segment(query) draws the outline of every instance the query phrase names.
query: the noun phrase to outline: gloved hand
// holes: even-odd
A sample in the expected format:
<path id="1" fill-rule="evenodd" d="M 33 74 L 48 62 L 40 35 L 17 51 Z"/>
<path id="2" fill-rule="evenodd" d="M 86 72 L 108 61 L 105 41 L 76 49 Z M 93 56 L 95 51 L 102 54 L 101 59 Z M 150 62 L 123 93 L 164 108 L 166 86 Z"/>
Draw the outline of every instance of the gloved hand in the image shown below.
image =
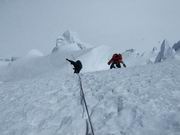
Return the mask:
<path id="1" fill-rule="evenodd" d="M 68 61 L 70 60 L 66 58 L 67 62 Z"/>

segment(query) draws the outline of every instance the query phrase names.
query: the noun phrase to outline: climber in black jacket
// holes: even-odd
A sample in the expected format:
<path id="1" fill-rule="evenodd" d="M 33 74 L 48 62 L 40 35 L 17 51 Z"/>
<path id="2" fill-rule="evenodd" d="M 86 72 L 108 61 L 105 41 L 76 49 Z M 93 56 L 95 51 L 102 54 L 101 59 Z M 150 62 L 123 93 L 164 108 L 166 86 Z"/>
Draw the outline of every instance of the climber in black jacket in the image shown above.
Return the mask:
<path id="1" fill-rule="evenodd" d="M 78 74 L 82 68 L 82 64 L 80 60 L 77 60 L 76 62 L 68 59 L 66 58 L 67 61 L 71 63 L 74 67 L 73 70 L 74 68 L 74 73 L 77 73 Z"/>

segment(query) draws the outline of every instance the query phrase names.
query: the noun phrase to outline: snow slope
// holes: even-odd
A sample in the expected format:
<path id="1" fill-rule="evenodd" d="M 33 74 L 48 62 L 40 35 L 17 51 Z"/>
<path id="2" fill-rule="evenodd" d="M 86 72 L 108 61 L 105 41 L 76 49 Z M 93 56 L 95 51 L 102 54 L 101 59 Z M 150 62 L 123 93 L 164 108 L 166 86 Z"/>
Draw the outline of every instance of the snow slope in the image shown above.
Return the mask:
<path id="1" fill-rule="evenodd" d="M 100 46 L 92 48 L 81 49 L 77 49 L 77 44 L 75 43 L 73 44 L 66 44 L 60 45 L 58 46 L 58 50 L 44 57 L 42 53 L 37 50 L 33 50 L 29 52 L 26 56 L 19 59 L 18 60 L 11 63 L 7 66 L 2 68 L 0 68 L 0 80 L 2 81 L 17 80 L 28 78 L 32 78 L 36 76 L 42 75 L 42 74 L 55 71 L 59 69 L 62 72 L 67 72 L 68 70 L 72 70 L 72 68 L 65 59 L 68 58 L 73 60 L 77 60 L 78 59 L 82 61 L 83 65 L 82 73 L 95 71 L 105 70 L 109 69 L 109 65 L 107 65 L 107 63 L 111 58 L 113 53 L 119 53 L 117 52 L 119 51 L 115 52 L 111 47 L 107 46 Z M 134 59 L 132 54 L 131 57 L 128 59 L 125 58 L 125 62 L 131 61 L 128 63 L 128 67 L 129 66 L 134 66 L 134 64 L 129 64 L 130 63 L 132 63 L 131 59 Z M 137 62 L 137 57 L 136 60 Z"/>
<path id="2" fill-rule="evenodd" d="M 28 78 L 32 78 L 36 76 L 42 75 L 42 74 L 58 70 L 58 69 L 62 71 L 63 72 L 67 72 L 68 70 L 72 70 L 72 66 L 66 64 L 69 63 L 64 59 L 68 58 L 73 60 L 77 60 L 77 59 L 81 60 L 83 64 L 83 66 L 82 73 L 89 72 L 105 70 L 109 69 L 109 65 L 107 63 L 111 58 L 113 53 L 118 53 L 121 51 L 115 50 L 108 46 L 101 46 L 79 50 L 76 50 L 77 47 L 76 44 L 70 44 L 68 45 L 58 46 L 59 50 L 50 54 L 46 56 L 43 56 L 39 51 L 35 50 L 30 51 L 26 56 L 21 58 L 16 61 L 12 62 L 8 65 L 3 67 L 4 68 L 0 68 L 0 80 L 2 81 L 17 80 Z M 131 52 L 125 51 L 127 52 L 123 53 L 124 61 L 128 67 L 147 64 L 146 60 L 147 58 L 141 56 L 135 52 Z"/>
<path id="3" fill-rule="evenodd" d="M 180 61 L 173 60 L 161 63 L 127 68 L 85 73 L 81 74 L 83 86 L 95 131 L 95 135 L 176 135 L 180 134 L 180 83 Z M 82 107 L 80 103 L 80 98 L 78 77 L 69 70 L 66 72 L 56 69 L 56 70 L 42 74 L 33 78 L 7 81 L 0 84 L 0 134 L 3 135 L 85 135 L 85 117 Z M 66 62 L 64 66 L 68 66 Z"/>
<path id="4" fill-rule="evenodd" d="M 163 59 L 172 57 L 169 55 L 164 58 L 164 55 L 158 55 L 158 53 L 161 54 L 165 54 L 163 53 L 158 52 L 158 49 L 154 48 L 151 52 L 141 54 L 136 51 L 137 50 L 131 49 L 127 50 L 124 52 L 122 52 L 113 48 L 104 45 L 92 48 L 88 48 L 84 47 L 84 49 L 81 49 L 77 46 L 78 42 L 71 43 L 70 40 L 70 39 L 75 36 L 71 36 L 65 40 L 63 44 L 62 43 L 55 47 L 53 50 L 55 49 L 57 51 L 53 51 L 50 55 L 44 56 L 43 55 L 40 51 L 36 50 L 32 50 L 24 57 L 20 58 L 17 60 L 12 62 L 8 65 L 6 66 L 0 67 L 0 81 L 16 80 L 35 77 L 45 73 L 51 72 L 55 71 L 59 69 L 63 72 L 67 72 L 67 71 L 72 69 L 72 67 L 67 65 L 68 62 L 64 59 L 68 58 L 73 60 L 77 60 L 77 59 L 81 60 L 83 64 L 83 68 L 82 71 L 83 73 L 87 72 L 91 72 L 105 70 L 109 69 L 109 65 L 107 65 L 107 63 L 111 58 L 113 53 L 122 53 L 124 62 L 126 63 L 127 67 L 132 67 L 141 65 L 152 64 L 157 58 L 157 56 L 163 56 Z M 179 60 L 179 56 L 177 51 L 176 54 L 175 58 Z M 72 40 L 72 42 L 74 41 L 78 41 L 76 40 Z M 69 44 L 65 42 L 70 42 Z M 173 49 L 169 47 L 171 50 Z"/>
<path id="5" fill-rule="evenodd" d="M 96 135 L 168 135 L 180 135 L 180 88 L 179 84 L 180 80 L 180 53 L 176 51 L 175 59 L 167 59 L 161 63 L 153 64 L 159 51 L 155 48 L 149 53 L 140 54 L 133 49 L 128 50 L 123 53 L 115 49 L 108 46 L 101 46 L 89 48 L 77 38 L 70 31 L 66 31 L 58 40 L 57 44 L 50 55 L 44 56 L 39 50 L 32 50 L 24 57 L 0 67 L 0 135 L 85 135 L 86 127 L 85 121 L 86 117 L 80 102 L 80 93 L 78 77 L 73 74 L 72 67 L 65 59 L 68 58 L 74 60 L 81 59 L 83 66 L 81 77 L 92 119 Z M 126 64 L 128 68 L 109 70 L 107 63 L 113 53 L 122 53 Z"/>
<path id="6" fill-rule="evenodd" d="M 78 38 L 77 34 L 71 31 L 67 30 L 62 35 L 57 38 L 56 45 L 52 50 L 52 53 L 46 56 L 45 56 L 39 51 L 35 49 L 30 51 L 25 57 L 19 58 L 15 61 L 13 61 L 7 65 L 5 65 L 0 63 L 0 81 L 20 80 L 21 79 L 32 78 L 41 75 L 45 73 L 53 72 L 59 69 L 62 72 L 66 72 L 73 67 L 67 65 L 67 61 L 64 59 L 68 58 L 73 60 L 77 60 L 77 59 L 81 60 L 83 64 L 83 68 L 81 72 L 85 73 L 87 72 L 91 72 L 105 70 L 109 69 L 109 65 L 106 65 L 111 58 L 114 53 L 121 53 L 123 56 L 123 60 L 128 67 L 132 67 L 142 65 L 151 64 L 155 62 L 156 60 L 160 61 L 169 58 L 174 58 L 179 59 L 179 55 L 175 55 L 173 50 L 167 43 L 167 41 L 163 41 L 162 45 L 159 52 L 157 48 L 153 48 L 151 52 L 147 52 L 142 54 L 138 53 L 136 50 L 132 49 L 127 50 L 124 52 L 110 46 L 100 45 L 102 46 L 92 47 L 88 44 L 83 42 Z"/>
<path id="7" fill-rule="evenodd" d="M 75 51 L 73 50 L 59 50 L 58 52 L 49 54 L 50 55 L 44 56 L 40 52 L 36 50 L 34 50 L 30 51 L 27 55 L 21 58 L 20 58 L 16 61 L 11 62 L 10 64 L 6 66 L 0 67 L 0 81 L 8 81 L 25 79 L 29 78 L 33 78 L 50 72 L 50 73 L 58 70 L 61 70 L 61 72 L 67 72 L 69 66 L 69 71 L 71 68 L 68 63 L 65 59 L 68 58 L 72 59 L 77 58 L 81 55 L 88 52 L 90 50 L 88 49 L 86 50 Z M 67 48 L 69 47 L 68 45 Z"/>

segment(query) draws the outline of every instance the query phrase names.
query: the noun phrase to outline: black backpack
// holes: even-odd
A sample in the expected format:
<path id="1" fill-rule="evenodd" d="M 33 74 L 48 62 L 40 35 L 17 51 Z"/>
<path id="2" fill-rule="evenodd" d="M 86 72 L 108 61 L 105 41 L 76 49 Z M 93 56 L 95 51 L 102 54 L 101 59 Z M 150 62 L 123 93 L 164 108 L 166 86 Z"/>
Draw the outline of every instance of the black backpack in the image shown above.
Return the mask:
<path id="1" fill-rule="evenodd" d="M 82 69 L 82 64 L 80 60 L 78 60 L 77 59 L 76 64 L 79 69 Z"/>

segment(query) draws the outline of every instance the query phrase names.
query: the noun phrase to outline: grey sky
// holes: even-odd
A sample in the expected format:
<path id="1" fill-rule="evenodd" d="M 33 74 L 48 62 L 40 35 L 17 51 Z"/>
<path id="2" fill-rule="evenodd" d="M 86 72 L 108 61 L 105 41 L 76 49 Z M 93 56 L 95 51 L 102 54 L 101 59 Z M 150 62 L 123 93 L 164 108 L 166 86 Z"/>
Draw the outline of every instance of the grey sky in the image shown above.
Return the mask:
<path id="1" fill-rule="evenodd" d="M 132 48 L 138 49 L 140 51 L 152 48 L 154 46 L 158 46 L 164 38 L 168 39 L 172 43 L 180 40 L 180 7 L 179 9 L 180 0 L 0 0 L 0 56 L 12 56 L 10 55 L 20 56 L 24 55 L 31 49 L 38 49 L 47 55 L 55 45 L 55 39 L 67 29 L 77 32 L 81 40 L 94 45 L 103 45 L 116 46 L 122 50 Z"/>

